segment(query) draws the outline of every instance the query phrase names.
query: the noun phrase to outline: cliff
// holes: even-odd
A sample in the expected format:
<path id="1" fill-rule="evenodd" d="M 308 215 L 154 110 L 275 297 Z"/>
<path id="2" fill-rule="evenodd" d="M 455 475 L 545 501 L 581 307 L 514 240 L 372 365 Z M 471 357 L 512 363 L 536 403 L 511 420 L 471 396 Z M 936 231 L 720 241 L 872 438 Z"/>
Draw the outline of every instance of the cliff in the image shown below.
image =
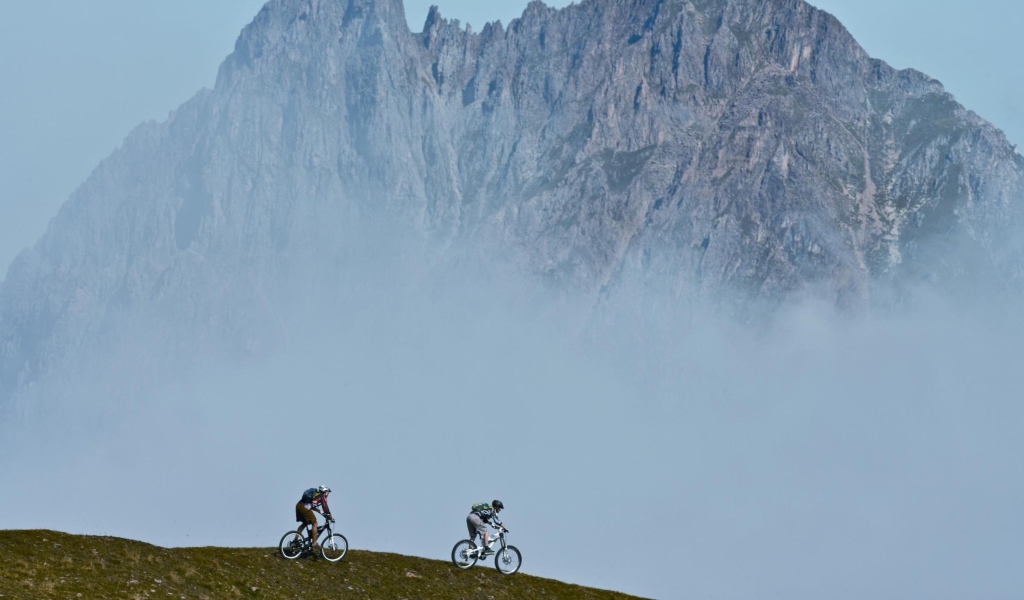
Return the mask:
<path id="1" fill-rule="evenodd" d="M 533 1 L 520 19 L 470 32 L 432 10 L 419 34 L 408 31 L 401 0 L 271 0 L 241 34 L 213 89 L 201 92 L 162 123 L 144 124 L 76 190 L 35 247 L 18 256 L 0 289 L 0 401 L 47 378 L 87 374 L 96 366 L 158 376 L 214 354 L 240 357 L 271 351 L 285 342 L 295 303 L 342 294 L 348 271 L 390 237 L 407 241 L 406 255 L 421 257 L 424 269 L 457 255 L 481 256 L 552 288 L 601 298 L 628 282 L 686 303 L 735 295 L 776 304 L 809 289 L 843 306 L 869 305 L 879 286 L 921 280 L 952 281 L 984 272 L 1011 288 L 1019 283 L 1023 160 L 998 130 L 955 102 L 939 83 L 916 71 L 898 71 L 868 56 L 836 19 L 800 0 L 587 0 L 558 11 Z"/>

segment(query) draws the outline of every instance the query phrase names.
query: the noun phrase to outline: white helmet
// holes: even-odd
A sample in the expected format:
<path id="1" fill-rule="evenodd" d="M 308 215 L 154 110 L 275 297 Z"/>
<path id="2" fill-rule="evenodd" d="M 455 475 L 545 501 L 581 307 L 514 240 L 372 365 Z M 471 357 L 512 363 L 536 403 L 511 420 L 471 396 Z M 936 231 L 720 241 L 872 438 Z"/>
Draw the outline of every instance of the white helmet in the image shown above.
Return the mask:
<path id="1" fill-rule="evenodd" d="M 318 491 L 324 494 L 328 494 L 331 493 L 331 489 L 328 487 L 324 485 L 323 485 L 318 488 Z"/>

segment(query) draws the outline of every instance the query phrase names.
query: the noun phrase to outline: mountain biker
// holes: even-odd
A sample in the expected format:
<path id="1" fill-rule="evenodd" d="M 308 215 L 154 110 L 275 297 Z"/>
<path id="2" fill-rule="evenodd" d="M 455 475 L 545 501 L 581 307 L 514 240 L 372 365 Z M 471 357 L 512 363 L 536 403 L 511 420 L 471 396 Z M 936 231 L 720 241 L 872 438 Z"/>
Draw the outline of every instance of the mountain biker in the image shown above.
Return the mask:
<path id="1" fill-rule="evenodd" d="M 335 522 L 327 503 L 327 499 L 332 489 L 322 485 L 318 488 L 310 488 L 305 491 L 296 506 L 296 519 L 300 524 L 300 531 L 307 526 L 312 527 L 312 549 L 319 549 L 317 520 L 313 511 L 318 512 L 331 522 Z"/>
<path id="2" fill-rule="evenodd" d="M 499 500 L 495 499 L 490 504 L 486 503 L 480 503 L 472 505 L 471 512 L 467 518 L 467 525 L 471 543 L 475 544 L 476 536 L 479 535 L 483 538 L 483 549 L 480 554 L 481 558 L 495 553 L 488 547 L 489 539 L 489 534 L 486 525 L 492 523 L 498 527 L 504 527 L 496 515 L 504 508 L 503 503 Z"/>

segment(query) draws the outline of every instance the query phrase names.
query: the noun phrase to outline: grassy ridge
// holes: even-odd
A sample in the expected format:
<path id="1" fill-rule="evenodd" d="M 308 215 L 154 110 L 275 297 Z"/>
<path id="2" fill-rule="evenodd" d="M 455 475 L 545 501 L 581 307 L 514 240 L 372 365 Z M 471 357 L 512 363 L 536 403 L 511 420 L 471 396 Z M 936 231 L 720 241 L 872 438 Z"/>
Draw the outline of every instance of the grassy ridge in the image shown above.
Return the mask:
<path id="1" fill-rule="evenodd" d="M 341 563 L 333 564 L 314 557 L 285 562 L 274 549 L 226 549 L 222 548 L 166 549 L 134 541 L 108 537 L 75 536 L 47 531 L 0 531 L 0 594 L 5 598 L 73 599 L 77 598 L 186 599 L 260 598 L 271 599 L 315 598 L 390 599 L 471 599 L 492 600 L 549 598 L 553 599 L 628 600 L 631 596 L 581 587 L 519 574 L 507 578 L 497 573 L 492 562 L 464 572 L 445 562 L 387 554 L 351 551 Z"/>

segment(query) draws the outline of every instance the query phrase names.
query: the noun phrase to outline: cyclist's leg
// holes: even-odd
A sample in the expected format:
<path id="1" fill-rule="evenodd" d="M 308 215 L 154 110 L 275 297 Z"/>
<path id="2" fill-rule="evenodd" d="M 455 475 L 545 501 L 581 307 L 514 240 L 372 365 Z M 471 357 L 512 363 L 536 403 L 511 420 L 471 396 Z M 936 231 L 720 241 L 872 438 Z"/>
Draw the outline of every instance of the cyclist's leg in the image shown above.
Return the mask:
<path id="1" fill-rule="evenodd" d="M 302 524 L 302 528 L 305 529 L 308 525 L 311 529 L 310 540 L 313 548 L 318 548 L 318 533 L 316 517 L 310 509 L 306 508 L 304 504 L 300 502 L 296 508 L 297 518 Z"/>
<path id="2" fill-rule="evenodd" d="M 475 541 L 476 536 L 480 536 L 483 541 L 483 548 L 486 548 L 489 541 L 487 527 L 481 518 L 474 513 L 471 513 L 467 519 L 467 524 L 470 531 L 471 541 Z"/>
<path id="3" fill-rule="evenodd" d="M 310 525 L 312 531 L 310 540 L 313 549 L 319 549 L 319 530 L 315 514 L 311 518 L 309 525 Z"/>
<path id="4" fill-rule="evenodd" d="M 297 530 L 301 536 L 306 533 L 307 525 L 307 517 L 305 513 L 305 508 L 302 502 L 296 503 L 296 520 L 299 524 Z"/>
<path id="5" fill-rule="evenodd" d="M 476 536 L 477 535 L 475 526 L 471 519 L 472 515 L 471 513 L 466 522 L 471 546 L 475 548 Z"/>
<path id="6" fill-rule="evenodd" d="M 469 537 L 472 547 L 476 549 L 476 541 L 478 536 L 480 536 L 480 526 L 482 523 L 481 519 L 474 513 L 470 513 L 467 518 L 467 528 L 469 533 Z"/>

